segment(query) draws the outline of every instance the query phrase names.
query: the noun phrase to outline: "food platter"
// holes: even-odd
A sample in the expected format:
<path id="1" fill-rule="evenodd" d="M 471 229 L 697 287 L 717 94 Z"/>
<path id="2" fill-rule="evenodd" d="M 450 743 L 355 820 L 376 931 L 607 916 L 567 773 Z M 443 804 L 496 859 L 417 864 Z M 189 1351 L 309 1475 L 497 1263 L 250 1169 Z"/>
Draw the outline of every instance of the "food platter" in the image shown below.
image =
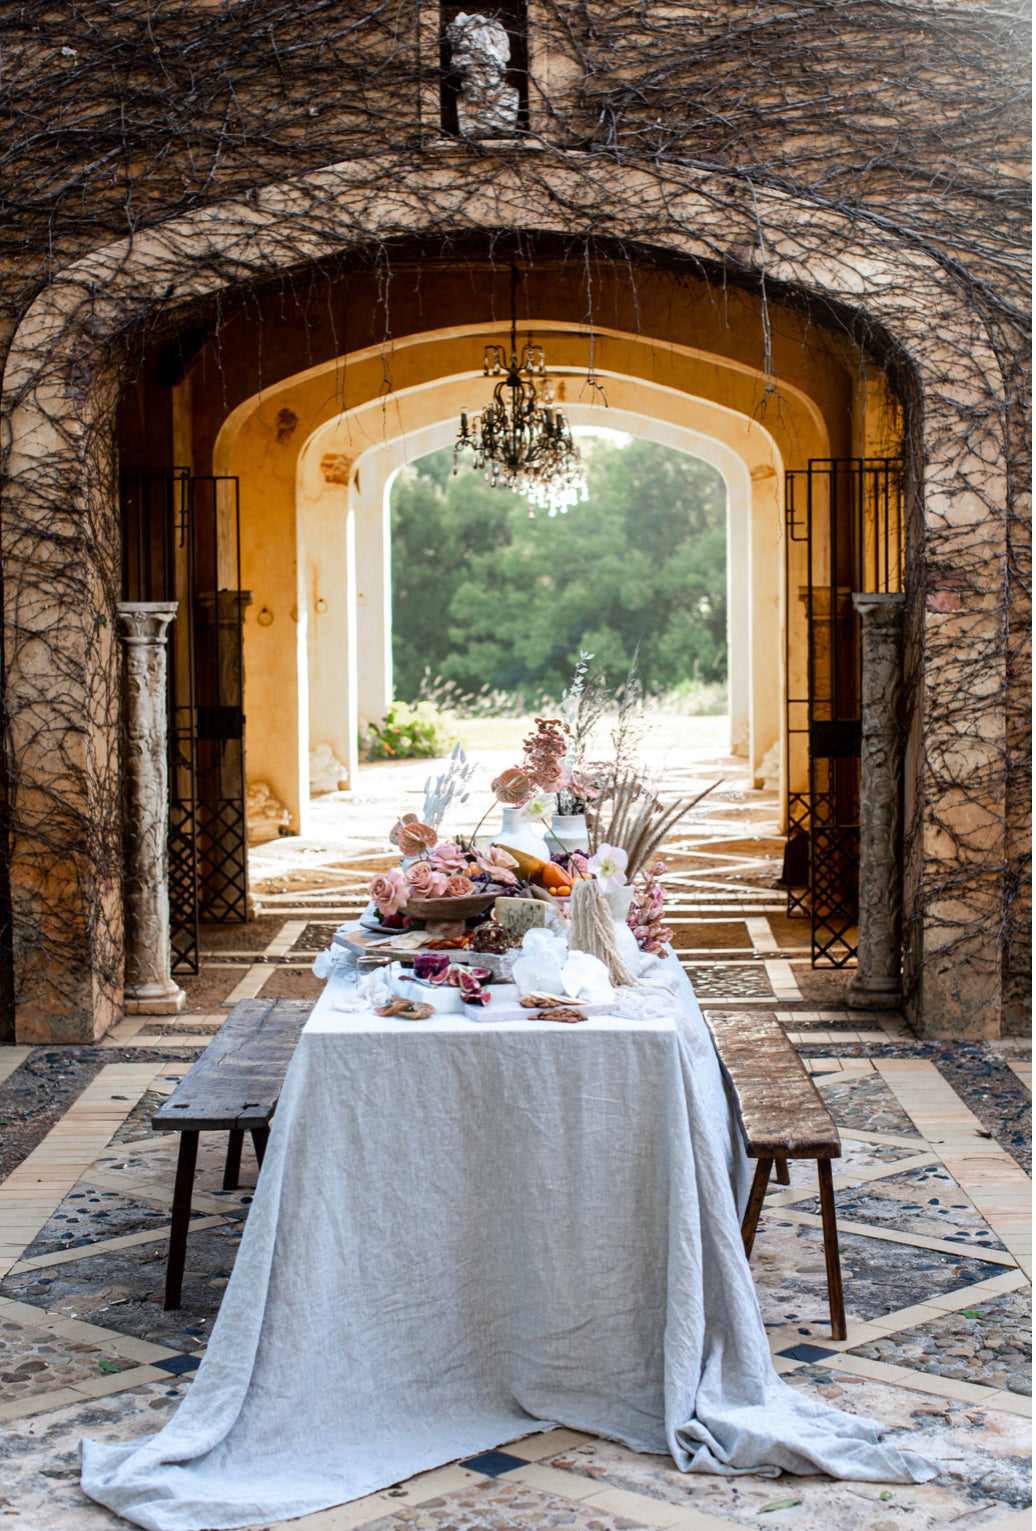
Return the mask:
<path id="1" fill-rule="evenodd" d="M 394 962 L 388 970 L 388 984 L 393 994 L 401 998 L 421 1002 L 431 1006 L 436 1013 L 468 1013 L 472 1019 L 483 1019 L 482 1010 L 465 1004 L 459 988 L 445 985 L 435 986 L 416 980 Z M 490 991 L 491 997 L 489 1008 L 506 1004 L 513 1006 L 518 1003 L 519 991 L 516 985 L 505 983 L 494 983 Z"/>

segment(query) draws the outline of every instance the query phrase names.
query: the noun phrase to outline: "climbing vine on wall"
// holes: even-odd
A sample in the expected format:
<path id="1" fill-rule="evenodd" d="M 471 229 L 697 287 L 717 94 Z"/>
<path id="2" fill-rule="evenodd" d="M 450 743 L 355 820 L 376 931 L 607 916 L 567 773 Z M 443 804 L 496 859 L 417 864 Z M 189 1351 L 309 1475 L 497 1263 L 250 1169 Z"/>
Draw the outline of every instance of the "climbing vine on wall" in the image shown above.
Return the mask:
<path id="1" fill-rule="evenodd" d="M 529 0 L 529 130 L 509 144 L 446 139 L 440 123 L 440 7 L 407 0 L 159 0 L 22 0 L 1 15 L 0 358 L 6 356 L 3 506 L 5 834 L 15 867 L 14 924 L 5 930 L 21 987 L 54 1009 L 84 1002 L 69 973 L 118 987 L 118 769 L 94 747 L 117 715 L 112 636 L 118 562 L 112 423 L 117 396 L 147 345 L 200 325 L 217 334 L 222 314 L 271 281 L 290 291 L 300 269 L 363 258 L 379 267 L 389 315 L 394 241 L 418 227 L 438 251 L 534 247 L 537 228 L 548 227 L 586 267 L 591 325 L 594 255 L 637 263 L 682 249 L 717 291 L 738 285 L 764 297 L 758 354 L 769 364 L 768 303 L 791 303 L 886 367 L 905 403 L 915 515 L 907 575 L 920 789 L 912 799 L 910 879 L 947 962 L 994 923 L 1008 987 L 1024 969 L 1025 806 L 1028 794 L 1027 250 L 1025 17 L 1022 8 L 904 0 L 733 0 L 717 5 Z"/>

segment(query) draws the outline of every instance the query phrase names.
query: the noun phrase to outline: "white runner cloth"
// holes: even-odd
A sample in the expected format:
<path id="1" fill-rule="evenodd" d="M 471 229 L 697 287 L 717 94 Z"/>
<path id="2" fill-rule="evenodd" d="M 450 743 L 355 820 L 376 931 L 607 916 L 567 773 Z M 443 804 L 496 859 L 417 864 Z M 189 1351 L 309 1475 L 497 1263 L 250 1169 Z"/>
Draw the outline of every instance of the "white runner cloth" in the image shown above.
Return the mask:
<path id="1" fill-rule="evenodd" d="M 824 1473 L 863 1480 L 925 1481 L 936 1465 L 880 1444 L 881 1427 L 808 1399 L 776 1376 L 741 1240 L 735 1196 L 743 1196 L 746 1168 L 710 1037 L 685 976 L 673 959 L 651 966 L 678 997 L 661 1019 L 593 1018 L 575 1027 L 517 1019 L 496 1024 L 443 1015 L 425 1023 L 397 1022 L 350 1010 L 352 973 L 336 971 L 305 1029 L 286 1078 L 241 1248 L 203 1363 L 177 1414 L 159 1434 L 125 1444 L 81 1443 L 85 1493 L 148 1531 L 212 1531 L 292 1517 L 352 1499 L 556 1423 L 672 1457 L 683 1471 Z"/>

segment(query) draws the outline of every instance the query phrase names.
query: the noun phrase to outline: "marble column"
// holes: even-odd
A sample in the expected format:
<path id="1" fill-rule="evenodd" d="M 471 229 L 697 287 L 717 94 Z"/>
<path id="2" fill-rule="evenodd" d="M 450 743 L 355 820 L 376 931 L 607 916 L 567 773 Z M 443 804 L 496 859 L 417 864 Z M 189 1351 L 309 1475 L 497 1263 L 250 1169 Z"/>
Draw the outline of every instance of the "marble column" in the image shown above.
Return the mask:
<path id="1" fill-rule="evenodd" d="M 166 634 L 177 610 L 177 602 L 123 602 L 117 608 L 123 652 L 122 679 L 123 716 L 125 965 L 123 1010 L 128 1014 L 178 1014 L 187 998 L 170 974 L 171 962 L 167 851 L 169 809 L 166 692 Z"/>
<path id="2" fill-rule="evenodd" d="M 862 625 L 860 844 L 857 971 L 847 987 L 847 1005 L 860 1009 L 895 1009 L 901 1007 L 902 843 L 903 754 L 900 712 L 903 660 L 903 594 L 852 594 Z"/>

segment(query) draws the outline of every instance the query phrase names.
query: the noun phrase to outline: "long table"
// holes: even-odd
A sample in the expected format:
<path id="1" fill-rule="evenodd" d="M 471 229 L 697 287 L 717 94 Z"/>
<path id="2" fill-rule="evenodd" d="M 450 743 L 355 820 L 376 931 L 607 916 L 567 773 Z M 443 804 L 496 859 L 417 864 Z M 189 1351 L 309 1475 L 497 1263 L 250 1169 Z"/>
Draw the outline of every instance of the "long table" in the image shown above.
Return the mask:
<path id="1" fill-rule="evenodd" d="M 422 1023 L 384 1019 L 356 1007 L 355 971 L 335 971 L 303 1032 L 285 1082 L 242 1245 L 202 1367 L 176 1415 L 160 1434 L 127 1444 L 83 1443 L 83 1487 L 89 1495 L 149 1531 L 198 1531 L 297 1516 L 370 1493 L 427 1469 L 559 1424 L 671 1456 L 685 1472 L 828 1472 L 835 1476 L 901 1481 L 931 1477 L 932 1464 L 882 1445 L 878 1425 L 839 1413 L 783 1384 L 774 1371 L 738 1228 L 748 1172 L 710 1037 L 686 978 L 673 958 L 644 963 L 656 1000 L 631 1017 L 597 1015 L 577 1025 L 444 1014 Z"/>

